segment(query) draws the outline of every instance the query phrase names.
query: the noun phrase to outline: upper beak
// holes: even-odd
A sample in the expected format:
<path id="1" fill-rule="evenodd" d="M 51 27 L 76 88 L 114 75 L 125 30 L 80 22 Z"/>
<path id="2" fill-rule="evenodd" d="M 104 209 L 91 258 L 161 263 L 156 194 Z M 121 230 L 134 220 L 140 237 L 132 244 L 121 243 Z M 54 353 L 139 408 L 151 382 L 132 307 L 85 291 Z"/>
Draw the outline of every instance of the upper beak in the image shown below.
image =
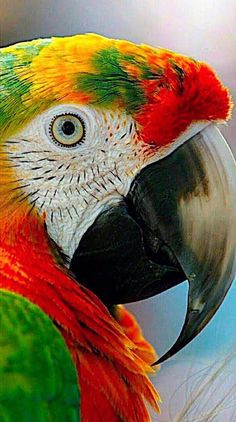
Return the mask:
<path id="1" fill-rule="evenodd" d="M 215 126 L 211 124 L 189 140 L 167 157 L 144 168 L 133 182 L 125 202 L 99 216 L 93 225 L 84 236 L 72 260 L 71 267 L 80 280 L 101 297 L 108 305 L 141 299 L 161 292 L 186 279 L 189 283 L 188 308 L 185 322 L 179 337 L 174 345 L 158 362 L 162 362 L 180 350 L 196 336 L 210 320 L 221 304 L 234 278 L 236 265 L 236 167 L 234 159 L 222 135 Z"/>

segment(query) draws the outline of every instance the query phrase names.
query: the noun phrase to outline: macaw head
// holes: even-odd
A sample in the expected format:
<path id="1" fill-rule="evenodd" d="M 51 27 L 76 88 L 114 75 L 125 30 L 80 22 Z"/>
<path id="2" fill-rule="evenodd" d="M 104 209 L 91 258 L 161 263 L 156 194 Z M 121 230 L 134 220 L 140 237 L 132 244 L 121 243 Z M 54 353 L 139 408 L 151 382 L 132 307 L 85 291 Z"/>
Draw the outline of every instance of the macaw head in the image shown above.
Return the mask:
<path id="1" fill-rule="evenodd" d="M 176 343 L 162 360 L 172 355 L 195 337 L 210 320 L 220 305 L 232 282 L 235 270 L 236 214 L 235 186 L 236 178 L 235 162 L 217 125 L 228 119 L 231 107 L 229 94 L 208 65 L 166 50 L 89 34 L 62 38 L 55 38 L 22 43 L 0 50 L 0 82 L 1 215 L 11 223 L 13 217 L 23 209 L 34 214 L 45 222 L 45 230 L 53 243 L 67 258 L 67 263 L 77 280 L 96 293 L 107 306 L 139 300 L 162 292 L 187 279 L 189 284 L 188 307 L 185 323 Z"/>

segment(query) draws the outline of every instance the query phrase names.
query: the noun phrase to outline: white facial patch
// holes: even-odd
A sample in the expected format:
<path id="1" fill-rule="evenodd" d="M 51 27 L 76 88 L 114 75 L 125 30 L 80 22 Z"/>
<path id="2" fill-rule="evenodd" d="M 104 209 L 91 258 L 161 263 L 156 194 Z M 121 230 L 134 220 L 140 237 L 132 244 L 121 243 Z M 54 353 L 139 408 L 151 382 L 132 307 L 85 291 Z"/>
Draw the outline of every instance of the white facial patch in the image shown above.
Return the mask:
<path id="1" fill-rule="evenodd" d="M 146 146 L 138 138 L 134 120 L 123 112 L 111 112 L 90 107 L 63 104 L 49 109 L 35 118 L 27 127 L 6 142 L 7 152 L 10 162 L 14 168 L 14 172 L 18 181 L 20 196 L 37 209 L 40 215 L 45 213 L 47 229 L 50 236 L 70 259 L 78 246 L 82 236 L 94 221 L 100 212 L 110 205 L 120 201 L 123 196 L 127 195 L 132 181 L 143 166 Z M 52 123 L 57 116 L 76 115 L 84 124 L 84 138 L 77 144 L 73 145 L 72 140 L 68 146 L 55 142 L 51 134 Z M 67 128 L 70 132 L 70 124 Z"/>

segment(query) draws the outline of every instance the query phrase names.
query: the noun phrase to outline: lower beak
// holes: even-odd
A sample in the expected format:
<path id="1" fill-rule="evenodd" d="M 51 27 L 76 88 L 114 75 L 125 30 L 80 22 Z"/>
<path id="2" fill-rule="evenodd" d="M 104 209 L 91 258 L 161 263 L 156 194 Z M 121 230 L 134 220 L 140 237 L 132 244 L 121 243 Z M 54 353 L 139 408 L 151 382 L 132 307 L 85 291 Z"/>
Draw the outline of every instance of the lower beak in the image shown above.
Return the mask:
<path id="1" fill-rule="evenodd" d="M 90 229 L 85 234 L 72 260 L 71 269 L 79 279 L 99 296 L 108 305 L 138 300 L 157 294 L 187 279 L 189 283 L 188 308 L 184 325 L 178 339 L 172 347 L 158 362 L 162 362 L 180 350 L 194 338 L 207 324 L 220 306 L 234 278 L 236 262 L 235 256 L 236 244 L 236 168 L 234 159 L 223 137 L 216 127 L 212 124 L 190 139 L 167 157 L 152 164 L 143 169 L 133 182 L 125 202 L 101 214 Z"/>

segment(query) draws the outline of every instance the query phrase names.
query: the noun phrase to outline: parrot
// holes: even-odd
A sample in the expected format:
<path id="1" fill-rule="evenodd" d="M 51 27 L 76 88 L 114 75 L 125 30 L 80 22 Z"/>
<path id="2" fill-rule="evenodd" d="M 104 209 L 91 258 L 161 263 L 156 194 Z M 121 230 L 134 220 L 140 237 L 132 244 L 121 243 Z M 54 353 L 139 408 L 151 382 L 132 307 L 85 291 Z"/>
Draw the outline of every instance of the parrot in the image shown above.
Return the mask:
<path id="1" fill-rule="evenodd" d="M 150 422 L 150 408 L 159 413 L 161 400 L 149 377 L 162 362 L 171 357 L 194 339 L 213 317 L 231 286 L 235 274 L 236 222 L 236 171 L 235 160 L 218 126 L 231 118 L 232 102 L 229 92 L 209 65 L 166 49 L 93 34 L 80 34 L 64 37 L 55 37 L 22 42 L 0 49 L 0 344 L 0 422 Z M 159 294 L 187 280 L 188 286 L 188 304 L 184 325 L 174 345 L 160 359 L 145 338 L 136 320 L 123 305 Z"/>

